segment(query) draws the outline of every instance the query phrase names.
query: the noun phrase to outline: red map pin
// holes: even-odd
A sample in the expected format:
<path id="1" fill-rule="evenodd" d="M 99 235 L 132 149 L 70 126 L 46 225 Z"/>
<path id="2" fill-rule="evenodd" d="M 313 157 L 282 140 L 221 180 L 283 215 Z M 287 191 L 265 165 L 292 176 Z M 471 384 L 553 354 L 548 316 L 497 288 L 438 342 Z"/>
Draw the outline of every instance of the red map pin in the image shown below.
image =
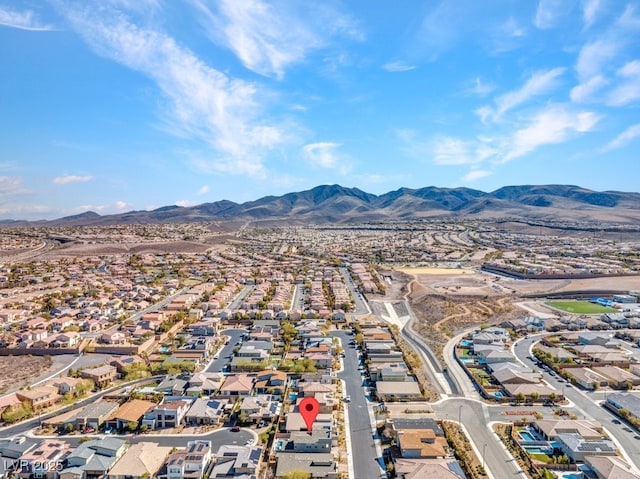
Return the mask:
<path id="1" fill-rule="evenodd" d="M 307 430 L 311 433 L 313 424 L 318 414 L 320 409 L 320 405 L 316 399 L 312 397 L 305 397 L 300 401 L 299 406 L 299 411 L 303 418 L 307 427 Z"/>

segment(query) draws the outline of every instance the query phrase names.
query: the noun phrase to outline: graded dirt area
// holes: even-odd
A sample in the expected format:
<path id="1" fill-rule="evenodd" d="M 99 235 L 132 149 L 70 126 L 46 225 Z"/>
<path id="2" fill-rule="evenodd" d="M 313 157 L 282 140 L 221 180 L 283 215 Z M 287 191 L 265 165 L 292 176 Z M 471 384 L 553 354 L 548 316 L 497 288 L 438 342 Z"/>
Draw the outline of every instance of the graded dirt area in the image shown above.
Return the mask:
<path id="1" fill-rule="evenodd" d="M 506 320 L 525 316 L 539 310 L 551 313 L 548 308 L 534 301 L 522 302 L 530 307 L 515 307 L 526 294 L 542 294 L 560 291 L 609 289 L 614 290 L 640 290 L 640 276 L 634 276 L 582 279 L 538 280 L 518 280 L 480 271 L 424 267 L 426 268 L 400 268 L 380 273 L 391 278 L 387 285 L 387 299 L 400 299 L 406 295 L 419 322 L 413 328 L 429 342 L 434 352 L 439 353 L 443 344 L 460 331 L 475 325 L 486 324 L 498 324 Z"/>
<path id="2" fill-rule="evenodd" d="M 32 384 L 37 378 L 41 376 L 48 370 L 54 369 L 54 362 L 50 356 L 32 356 L 27 355 L 23 356 L 0 356 L 0 394 L 17 391 L 20 387 Z"/>

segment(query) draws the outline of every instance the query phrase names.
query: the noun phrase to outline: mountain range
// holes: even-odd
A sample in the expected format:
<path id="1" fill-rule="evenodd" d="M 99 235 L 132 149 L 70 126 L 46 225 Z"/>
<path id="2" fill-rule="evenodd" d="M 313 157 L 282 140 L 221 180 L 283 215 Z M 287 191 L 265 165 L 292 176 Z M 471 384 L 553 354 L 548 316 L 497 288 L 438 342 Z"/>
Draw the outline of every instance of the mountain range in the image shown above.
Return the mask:
<path id="1" fill-rule="evenodd" d="M 419 189 L 403 188 L 379 195 L 368 193 L 357 188 L 349 188 L 338 185 L 321 185 L 305 191 L 288 193 L 281 196 L 269 196 L 243 203 L 224 200 L 187 207 L 167 206 L 149 211 L 134 211 L 111 215 L 100 215 L 91 211 L 54 220 L 28 221 L 5 220 L 0 222 L 4 226 L 84 226 L 94 225 L 183 222 L 239 221 L 257 224 L 323 224 L 330 223 L 343 224 L 372 221 L 408 220 L 441 217 L 453 217 L 487 219 L 512 218 L 531 220 L 569 221 L 606 223 L 638 223 L 640 219 L 640 193 L 609 191 L 600 192 L 570 185 L 536 185 L 506 186 L 489 193 L 464 187 L 454 188 L 425 187 Z"/>

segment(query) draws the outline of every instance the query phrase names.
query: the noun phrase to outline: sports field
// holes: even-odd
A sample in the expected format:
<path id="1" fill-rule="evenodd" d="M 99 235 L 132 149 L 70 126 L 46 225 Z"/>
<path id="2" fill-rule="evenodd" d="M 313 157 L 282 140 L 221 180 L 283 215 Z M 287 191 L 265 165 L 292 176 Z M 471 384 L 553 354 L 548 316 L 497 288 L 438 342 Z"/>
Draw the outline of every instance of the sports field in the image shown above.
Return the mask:
<path id="1" fill-rule="evenodd" d="M 610 313 L 619 312 L 615 309 L 586 301 L 551 301 L 546 303 L 547 305 L 570 313 L 579 314 L 589 314 Z"/>

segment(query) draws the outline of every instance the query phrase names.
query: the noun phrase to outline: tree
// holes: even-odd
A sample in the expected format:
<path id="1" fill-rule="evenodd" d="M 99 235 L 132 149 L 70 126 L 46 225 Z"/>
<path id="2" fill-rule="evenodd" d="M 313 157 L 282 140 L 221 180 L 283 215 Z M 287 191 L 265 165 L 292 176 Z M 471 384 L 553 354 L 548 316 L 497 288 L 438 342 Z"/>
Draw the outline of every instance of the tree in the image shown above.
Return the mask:
<path id="1" fill-rule="evenodd" d="M 125 428 L 127 431 L 132 433 L 136 431 L 138 427 L 138 423 L 134 421 L 128 421 L 125 426 Z"/>

